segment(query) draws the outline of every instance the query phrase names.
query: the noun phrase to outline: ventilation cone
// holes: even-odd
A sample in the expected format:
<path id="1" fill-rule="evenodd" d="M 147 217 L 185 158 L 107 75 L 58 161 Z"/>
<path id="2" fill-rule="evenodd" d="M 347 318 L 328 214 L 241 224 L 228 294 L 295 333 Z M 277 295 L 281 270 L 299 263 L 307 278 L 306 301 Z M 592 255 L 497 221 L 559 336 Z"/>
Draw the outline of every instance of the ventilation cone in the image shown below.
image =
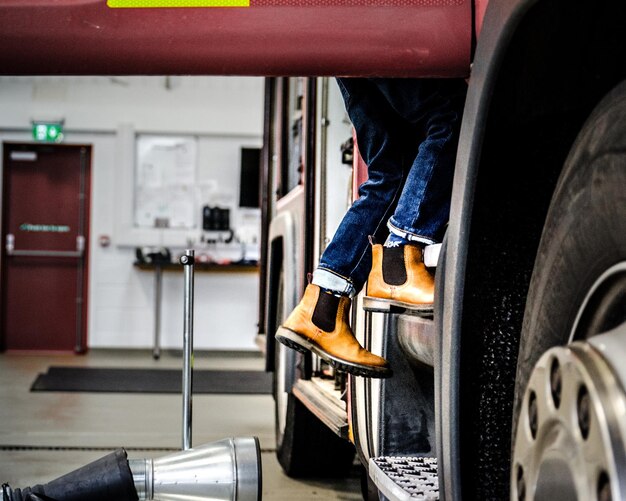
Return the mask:
<path id="1" fill-rule="evenodd" d="M 257 437 L 250 438 L 229 438 L 172 454 L 158 459 L 129 460 L 139 500 L 178 501 L 183 500 L 188 501 L 225 500 L 232 501 L 260 501 L 262 481 L 260 448 Z"/>

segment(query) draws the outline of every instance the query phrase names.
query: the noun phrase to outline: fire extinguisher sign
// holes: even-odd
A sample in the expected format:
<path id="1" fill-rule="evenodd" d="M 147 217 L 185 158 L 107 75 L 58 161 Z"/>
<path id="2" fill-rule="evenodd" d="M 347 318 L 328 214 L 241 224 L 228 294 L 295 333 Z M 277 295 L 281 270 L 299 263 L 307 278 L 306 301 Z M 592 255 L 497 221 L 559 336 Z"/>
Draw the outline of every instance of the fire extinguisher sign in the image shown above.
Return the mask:
<path id="1" fill-rule="evenodd" d="M 250 7 L 250 0 L 107 0 L 108 7 L 113 8 L 166 8 L 189 7 Z"/>

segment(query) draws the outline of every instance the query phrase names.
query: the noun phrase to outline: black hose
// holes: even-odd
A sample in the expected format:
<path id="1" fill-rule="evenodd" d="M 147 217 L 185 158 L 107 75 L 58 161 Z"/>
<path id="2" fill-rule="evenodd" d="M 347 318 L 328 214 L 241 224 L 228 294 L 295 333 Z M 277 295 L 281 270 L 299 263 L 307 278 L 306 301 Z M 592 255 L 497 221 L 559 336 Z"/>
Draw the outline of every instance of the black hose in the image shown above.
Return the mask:
<path id="1" fill-rule="evenodd" d="M 2 501 L 138 501 L 138 496 L 134 484 L 132 473 L 128 464 L 126 451 L 122 448 L 112 453 L 44 485 L 37 485 L 23 489 L 11 489 L 7 483 L 2 486 Z"/>

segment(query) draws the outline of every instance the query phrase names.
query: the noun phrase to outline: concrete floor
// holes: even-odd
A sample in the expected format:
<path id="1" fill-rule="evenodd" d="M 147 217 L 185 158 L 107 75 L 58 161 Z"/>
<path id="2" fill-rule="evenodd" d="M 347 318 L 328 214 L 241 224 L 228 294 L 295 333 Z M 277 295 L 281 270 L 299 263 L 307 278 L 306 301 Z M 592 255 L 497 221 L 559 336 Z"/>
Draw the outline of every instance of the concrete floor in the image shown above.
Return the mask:
<path id="1" fill-rule="evenodd" d="M 165 352 L 159 361 L 154 361 L 149 351 L 95 350 L 86 355 L 40 355 L 0 354 L 0 483 L 7 482 L 14 487 L 24 487 L 49 481 L 99 458 L 120 447 L 127 449 L 129 459 L 163 456 L 182 447 L 182 400 L 180 395 L 30 392 L 30 386 L 38 374 L 52 365 L 75 366 L 180 368 L 182 363 L 180 355 Z M 269 395 L 193 395 L 193 444 L 198 445 L 233 436 L 258 437 L 262 448 L 263 500 L 362 500 L 357 467 L 350 478 L 340 480 L 320 479 L 295 480 L 284 475 L 275 457 L 273 398 Z M 199 369 L 263 369 L 264 362 L 261 356 L 246 354 L 204 354 L 196 353 L 194 366 Z"/>

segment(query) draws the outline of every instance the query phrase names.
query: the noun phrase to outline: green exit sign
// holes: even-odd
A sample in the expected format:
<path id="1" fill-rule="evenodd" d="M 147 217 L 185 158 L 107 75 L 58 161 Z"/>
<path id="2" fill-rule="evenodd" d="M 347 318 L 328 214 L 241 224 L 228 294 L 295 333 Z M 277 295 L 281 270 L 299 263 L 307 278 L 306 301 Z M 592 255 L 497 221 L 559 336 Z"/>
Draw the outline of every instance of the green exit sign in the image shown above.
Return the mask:
<path id="1" fill-rule="evenodd" d="M 61 142 L 63 138 L 63 125 L 60 123 L 54 123 L 34 122 L 32 130 L 33 137 L 36 141 L 51 142 Z"/>

